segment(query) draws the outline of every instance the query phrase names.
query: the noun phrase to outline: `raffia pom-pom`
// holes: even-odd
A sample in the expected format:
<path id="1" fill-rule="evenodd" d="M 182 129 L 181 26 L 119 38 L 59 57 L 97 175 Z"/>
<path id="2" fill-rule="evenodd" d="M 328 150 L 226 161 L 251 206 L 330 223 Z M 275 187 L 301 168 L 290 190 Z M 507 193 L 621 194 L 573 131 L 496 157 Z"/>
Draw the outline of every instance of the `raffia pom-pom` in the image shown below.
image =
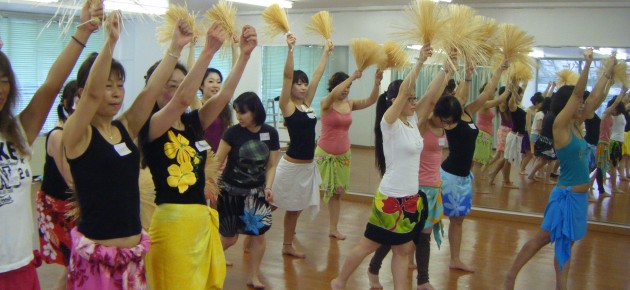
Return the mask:
<path id="1" fill-rule="evenodd" d="M 278 35 L 285 34 L 285 35 L 290 32 L 289 22 L 286 14 L 284 10 L 277 4 L 273 4 L 265 9 L 262 14 L 262 17 L 266 24 L 265 31 L 266 37 L 270 39 Z"/>
<path id="2" fill-rule="evenodd" d="M 318 35 L 320 35 L 326 40 L 330 39 L 333 31 L 333 27 L 332 18 L 328 11 L 321 11 L 311 16 L 309 24 L 306 29 Z"/>
<path id="3" fill-rule="evenodd" d="M 436 2 L 429 0 L 415 0 L 407 6 L 405 8 L 403 12 L 404 17 L 413 25 L 411 28 L 407 27 L 401 27 L 399 32 L 395 34 L 402 40 L 408 41 L 409 40 L 417 42 L 423 45 L 433 43 L 434 39 L 444 32 L 444 22 L 441 18 L 440 13 L 440 7 Z"/>
<path id="4" fill-rule="evenodd" d="M 232 2 L 221 0 L 206 11 L 205 18 L 207 23 L 207 27 L 210 27 L 213 23 L 218 22 L 222 26 L 226 33 L 228 39 L 232 41 L 235 35 L 238 35 L 238 31 L 236 21 L 237 9 L 232 4 Z M 230 41 L 226 41 L 223 45 L 229 45 Z"/>
<path id="5" fill-rule="evenodd" d="M 629 75 L 627 69 L 627 63 L 624 61 L 619 61 L 615 66 L 613 72 L 613 79 L 616 84 L 620 84 L 626 87 L 628 87 L 629 81 L 628 77 Z"/>
<path id="6" fill-rule="evenodd" d="M 364 38 L 359 38 L 355 39 L 351 39 L 350 46 L 352 50 L 358 70 L 361 71 L 372 65 L 382 63 L 387 57 L 384 52 L 382 47 L 377 43 L 372 40 Z"/>
<path id="7" fill-rule="evenodd" d="M 188 12 L 187 8 L 182 6 L 175 5 L 171 5 L 164 15 L 164 20 L 161 26 L 158 27 L 156 32 L 157 36 L 158 43 L 163 44 L 168 43 L 172 39 L 173 31 L 177 29 L 177 24 L 180 19 L 186 22 L 186 23 L 193 31 L 195 37 L 199 36 L 199 31 L 196 26 L 195 15 Z"/>
<path id="8" fill-rule="evenodd" d="M 526 63 L 518 62 L 510 65 L 510 67 L 507 72 L 508 77 L 511 83 L 526 83 L 533 79 L 533 74 L 532 67 Z"/>
<path id="9" fill-rule="evenodd" d="M 489 45 L 482 30 L 484 23 L 480 21 L 475 21 L 475 10 L 465 5 L 453 5 L 447 5 L 447 9 L 443 10 L 444 16 L 444 21 L 445 33 L 441 33 L 434 43 L 431 44 L 446 51 L 456 50 L 463 60 L 467 63 L 487 63 L 486 55 Z"/>
<path id="10" fill-rule="evenodd" d="M 386 56 L 386 59 L 378 64 L 378 68 L 382 71 L 388 69 L 399 69 L 407 67 L 409 64 L 409 60 L 407 52 L 406 53 L 405 48 L 396 43 L 392 41 L 386 41 L 383 45 L 383 50 Z"/>
<path id="11" fill-rule="evenodd" d="M 496 20 L 482 16 L 476 15 L 473 20 L 475 23 L 474 27 L 478 27 L 479 31 L 478 37 L 484 44 L 481 48 L 483 56 L 487 61 L 484 63 L 479 63 L 480 65 L 484 65 L 488 64 L 491 60 L 493 55 L 497 52 L 499 24 Z"/>
<path id="12" fill-rule="evenodd" d="M 534 43 L 534 37 L 528 34 L 513 24 L 504 24 L 500 26 L 499 39 L 499 46 L 505 58 L 512 62 L 518 62 L 529 63 L 529 54 L 532 50 Z"/>
<path id="13" fill-rule="evenodd" d="M 575 85 L 577 82 L 579 78 L 579 74 L 569 69 L 562 69 L 556 73 L 557 80 L 556 82 L 558 87 L 561 87 L 565 85 Z"/>

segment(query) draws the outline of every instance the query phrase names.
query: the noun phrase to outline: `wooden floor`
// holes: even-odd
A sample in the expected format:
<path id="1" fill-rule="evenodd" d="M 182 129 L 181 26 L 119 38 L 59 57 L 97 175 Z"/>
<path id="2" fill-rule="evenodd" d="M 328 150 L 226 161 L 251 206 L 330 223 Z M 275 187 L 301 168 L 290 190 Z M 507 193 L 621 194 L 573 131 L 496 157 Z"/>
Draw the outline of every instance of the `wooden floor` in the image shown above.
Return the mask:
<path id="1" fill-rule="evenodd" d="M 528 180 L 525 176 L 519 175 L 517 170 L 512 169 L 511 179 L 521 188 L 515 189 L 503 188 L 502 183 L 502 176 L 499 172 L 494 186 L 492 186 L 489 194 L 480 194 L 478 188 L 488 189 L 488 185 L 482 183 L 480 178 L 474 179 L 473 192 L 473 206 L 509 211 L 537 214 L 543 213 L 553 186 Z M 620 187 L 626 193 L 622 194 L 615 194 L 611 197 L 600 198 L 594 203 L 589 203 L 589 220 L 607 223 L 630 225 L 630 182 L 621 180 Z M 352 148 L 352 159 L 351 168 L 350 191 L 372 195 L 378 186 L 380 178 L 374 164 L 374 153 L 373 149 Z M 604 185 L 610 194 L 610 183 Z M 478 171 L 472 173 L 478 176 Z"/>
<path id="2" fill-rule="evenodd" d="M 337 274 L 345 257 L 362 235 L 369 213 L 369 203 L 343 201 L 342 206 L 342 222 L 339 229 L 349 236 L 344 242 L 328 238 L 328 212 L 324 206 L 315 220 L 311 222 L 306 215 L 300 218 L 296 238 L 298 247 L 304 250 L 308 255 L 305 260 L 290 258 L 280 254 L 282 243 L 282 224 L 283 212 L 277 211 L 273 214 L 274 224 L 267 234 L 267 249 L 262 265 L 262 278 L 268 289 L 301 289 L 308 290 L 329 289 L 328 284 Z M 440 251 L 432 240 L 430 270 L 431 283 L 438 289 L 498 289 L 506 271 L 510 266 L 520 248 L 537 230 L 539 226 L 490 219 L 470 218 L 465 221 L 462 248 L 462 259 L 477 268 L 477 273 L 470 274 L 448 270 L 449 245 L 446 239 Z M 596 232 L 588 232 L 585 238 L 574 245 L 569 283 L 570 289 L 630 289 L 630 237 Z M 554 289 L 553 247 L 547 246 L 525 266 L 518 279 L 516 289 Z M 226 253 L 227 259 L 235 263 L 228 269 L 225 289 L 245 289 L 247 255 L 242 253 L 242 239 Z M 351 277 L 347 289 L 369 289 L 366 274 L 369 256 Z M 43 289 L 50 289 L 60 272 L 60 266 L 44 265 L 38 271 Z M 381 273 L 381 280 L 386 289 L 393 289 L 390 270 L 390 259 L 386 258 Z M 409 271 L 409 289 L 413 289 L 412 282 L 415 272 Z"/>

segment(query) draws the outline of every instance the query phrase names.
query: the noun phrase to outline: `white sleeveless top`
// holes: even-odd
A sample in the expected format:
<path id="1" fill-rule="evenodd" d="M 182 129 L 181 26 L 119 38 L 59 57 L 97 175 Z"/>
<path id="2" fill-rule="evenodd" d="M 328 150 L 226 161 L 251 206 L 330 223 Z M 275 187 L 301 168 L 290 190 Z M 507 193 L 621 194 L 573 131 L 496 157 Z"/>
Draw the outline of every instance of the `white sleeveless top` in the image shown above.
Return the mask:
<path id="1" fill-rule="evenodd" d="M 33 258 L 33 249 L 34 229 L 33 212 L 31 204 L 31 192 L 32 176 L 29 161 L 18 152 L 15 147 L 7 143 L 5 136 L 0 134 L 0 273 L 11 271 L 25 266 L 29 264 Z M 20 127 L 20 132 L 24 134 L 23 130 Z"/>
<path id="2" fill-rule="evenodd" d="M 623 114 L 619 114 L 618 116 L 613 116 L 613 124 L 612 126 L 610 139 L 616 141 L 623 143 L 624 141 L 624 133 L 626 122 L 625 118 Z"/>

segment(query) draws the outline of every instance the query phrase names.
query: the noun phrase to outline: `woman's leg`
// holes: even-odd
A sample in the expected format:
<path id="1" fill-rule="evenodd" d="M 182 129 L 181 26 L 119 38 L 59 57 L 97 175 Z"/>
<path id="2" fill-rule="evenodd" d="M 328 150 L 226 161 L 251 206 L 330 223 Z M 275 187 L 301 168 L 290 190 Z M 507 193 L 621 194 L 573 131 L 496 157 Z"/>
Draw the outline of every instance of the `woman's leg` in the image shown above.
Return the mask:
<path id="1" fill-rule="evenodd" d="M 368 277 L 371 289 L 384 289 L 380 283 L 379 277 L 379 273 L 382 263 L 384 259 L 391 250 L 391 245 L 381 245 L 374 253 L 373 257 L 370 261 L 368 269 Z"/>
<path id="2" fill-rule="evenodd" d="M 358 245 L 353 248 L 346 258 L 339 274 L 336 278 L 331 281 L 331 288 L 334 290 L 339 290 L 344 289 L 348 279 L 365 258 L 368 255 L 375 251 L 375 250 L 381 245 L 377 243 L 364 237 L 362 237 Z"/>
<path id="3" fill-rule="evenodd" d="M 562 270 L 561 272 L 560 267 L 558 260 L 554 258 L 554 266 L 556 274 L 556 290 L 564 290 L 568 289 L 567 284 L 568 286 L 568 275 L 570 268 L 570 259 L 567 261 Z M 573 245 L 573 243 L 572 242 L 571 245 L 571 249 Z"/>
<path id="4" fill-rule="evenodd" d="M 407 278 L 409 259 L 413 248 L 413 244 L 411 241 L 404 244 L 392 246 L 392 259 L 391 266 L 392 274 L 394 285 L 394 289 L 397 290 L 405 289 L 408 287 Z"/>
<path id="5" fill-rule="evenodd" d="M 450 255 L 451 255 L 449 268 L 462 270 L 468 272 L 474 272 L 474 269 L 466 265 L 461 261 L 460 256 L 460 251 L 462 236 L 462 232 L 463 222 L 465 217 L 449 217 L 450 223 L 448 232 L 450 249 Z"/>
<path id="6" fill-rule="evenodd" d="M 495 184 L 494 180 L 496 177 L 498 173 L 498 172 L 502 170 L 506 161 L 503 156 L 503 151 L 500 151 L 502 155 L 499 158 L 494 169 L 492 170 L 488 176 L 489 178 L 489 183 L 490 185 L 494 185 Z"/>
<path id="7" fill-rule="evenodd" d="M 528 179 L 532 180 L 533 181 L 539 181 L 536 176 L 541 169 L 545 164 L 545 162 L 543 158 L 537 157 L 535 160 L 534 165 L 529 175 L 528 174 Z"/>
<path id="8" fill-rule="evenodd" d="M 527 174 L 526 170 L 529 163 L 532 160 L 533 156 L 531 152 L 527 151 L 524 154 L 523 152 L 523 157 L 520 168 L 520 173 L 521 175 L 525 175 Z"/>
<path id="9" fill-rule="evenodd" d="M 65 266 L 61 274 L 61 275 L 58 280 L 57 283 L 53 289 L 54 290 L 63 290 L 67 289 L 67 284 L 68 268 L 66 267 Z"/>
<path id="10" fill-rule="evenodd" d="M 266 246 L 266 240 L 264 235 L 259 236 L 250 236 L 250 246 L 249 265 L 250 267 L 248 280 L 246 284 L 255 288 L 264 288 L 264 284 L 262 284 L 259 278 L 259 274 L 261 262 L 265 252 Z"/>
<path id="11" fill-rule="evenodd" d="M 330 219 L 329 224 L 329 236 L 341 240 L 345 240 L 346 236 L 340 233 L 337 228 L 339 220 L 340 212 L 340 207 L 341 199 L 340 201 L 341 194 L 334 194 L 330 199 L 328 203 Z"/>
<path id="12" fill-rule="evenodd" d="M 517 256 L 508 273 L 504 285 L 504 290 L 513 290 L 517 276 L 522 268 L 541 248 L 550 243 L 550 233 L 544 230 L 540 229 L 533 238 L 528 241 L 521 249 Z"/>
<path id="13" fill-rule="evenodd" d="M 305 254 L 296 250 L 293 246 L 293 240 L 299 216 L 301 213 L 301 211 L 286 211 L 284 218 L 284 232 L 283 247 L 282 254 L 292 256 L 298 258 L 306 258 Z"/>
<path id="14" fill-rule="evenodd" d="M 221 241 L 223 248 L 224 252 L 225 251 L 235 244 L 238 240 L 238 234 L 234 234 L 236 235 L 232 237 L 229 237 L 221 236 Z"/>

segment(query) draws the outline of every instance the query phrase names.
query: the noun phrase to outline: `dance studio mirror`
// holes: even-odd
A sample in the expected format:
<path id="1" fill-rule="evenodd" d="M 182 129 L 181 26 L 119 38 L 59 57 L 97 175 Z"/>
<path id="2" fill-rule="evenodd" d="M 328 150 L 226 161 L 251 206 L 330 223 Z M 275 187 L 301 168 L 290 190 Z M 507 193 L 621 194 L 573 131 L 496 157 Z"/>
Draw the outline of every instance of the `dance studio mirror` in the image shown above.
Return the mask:
<path id="1" fill-rule="evenodd" d="M 537 215 L 542 216 L 550 193 L 554 185 L 546 184 L 528 179 L 526 175 L 521 175 L 518 168 L 513 166 L 510 176 L 516 188 L 508 188 L 503 186 L 502 173 L 498 174 L 494 185 L 487 185 L 488 180 L 482 180 L 479 168 L 474 168 L 475 179 L 473 199 L 473 206 L 481 209 L 496 210 L 528 215 Z M 353 155 L 351 172 L 350 187 L 350 192 L 371 196 L 377 188 L 380 178 L 374 162 L 373 138 L 374 110 L 369 110 L 353 113 L 355 124 L 366 124 L 359 126 L 352 126 L 351 133 Z M 537 47 L 534 54 L 539 67 L 534 70 L 534 79 L 528 84 L 523 98 L 522 107 L 526 109 L 531 105 L 530 98 L 535 92 L 543 92 L 549 82 L 557 81 L 556 73 L 563 69 L 570 69 L 576 72 L 580 71 L 583 59 L 583 48 L 577 47 Z M 626 193 L 620 194 L 614 194 L 609 197 L 600 197 L 597 185 L 594 185 L 594 194 L 597 201 L 589 203 L 588 216 L 590 221 L 613 224 L 630 225 L 630 215 L 627 210 L 630 204 L 630 189 L 629 182 L 621 180 L 621 188 Z M 626 48 L 596 48 L 595 53 L 596 60 L 592 66 L 587 88 L 590 92 L 596 81 L 603 59 L 613 51 L 617 51 L 617 58 L 621 61 L 626 60 L 630 49 Z M 359 83 L 353 84 L 350 98 L 358 98 L 367 93 L 373 72 L 364 72 L 363 76 Z M 609 99 L 618 94 L 621 90 L 620 85 L 615 85 L 610 90 L 608 95 L 601 108 L 597 110 L 597 114 L 601 116 Z M 394 72 L 385 77 L 381 85 L 381 91 L 385 90 L 390 81 L 400 76 Z M 483 194 L 478 193 L 481 186 L 487 186 L 490 193 Z M 608 179 L 605 183 L 606 192 L 610 194 L 610 184 Z M 470 99 L 477 98 L 477 93 L 472 89 Z M 418 96 L 423 93 L 422 85 L 418 85 Z M 495 133 L 499 123 L 498 116 L 495 120 Z M 526 172 L 530 172 L 533 160 L 528 166 Z M 478 76 L 472 80 L 479 83 Z M 423 82 L 422 73 L 419 82 Z"/>

